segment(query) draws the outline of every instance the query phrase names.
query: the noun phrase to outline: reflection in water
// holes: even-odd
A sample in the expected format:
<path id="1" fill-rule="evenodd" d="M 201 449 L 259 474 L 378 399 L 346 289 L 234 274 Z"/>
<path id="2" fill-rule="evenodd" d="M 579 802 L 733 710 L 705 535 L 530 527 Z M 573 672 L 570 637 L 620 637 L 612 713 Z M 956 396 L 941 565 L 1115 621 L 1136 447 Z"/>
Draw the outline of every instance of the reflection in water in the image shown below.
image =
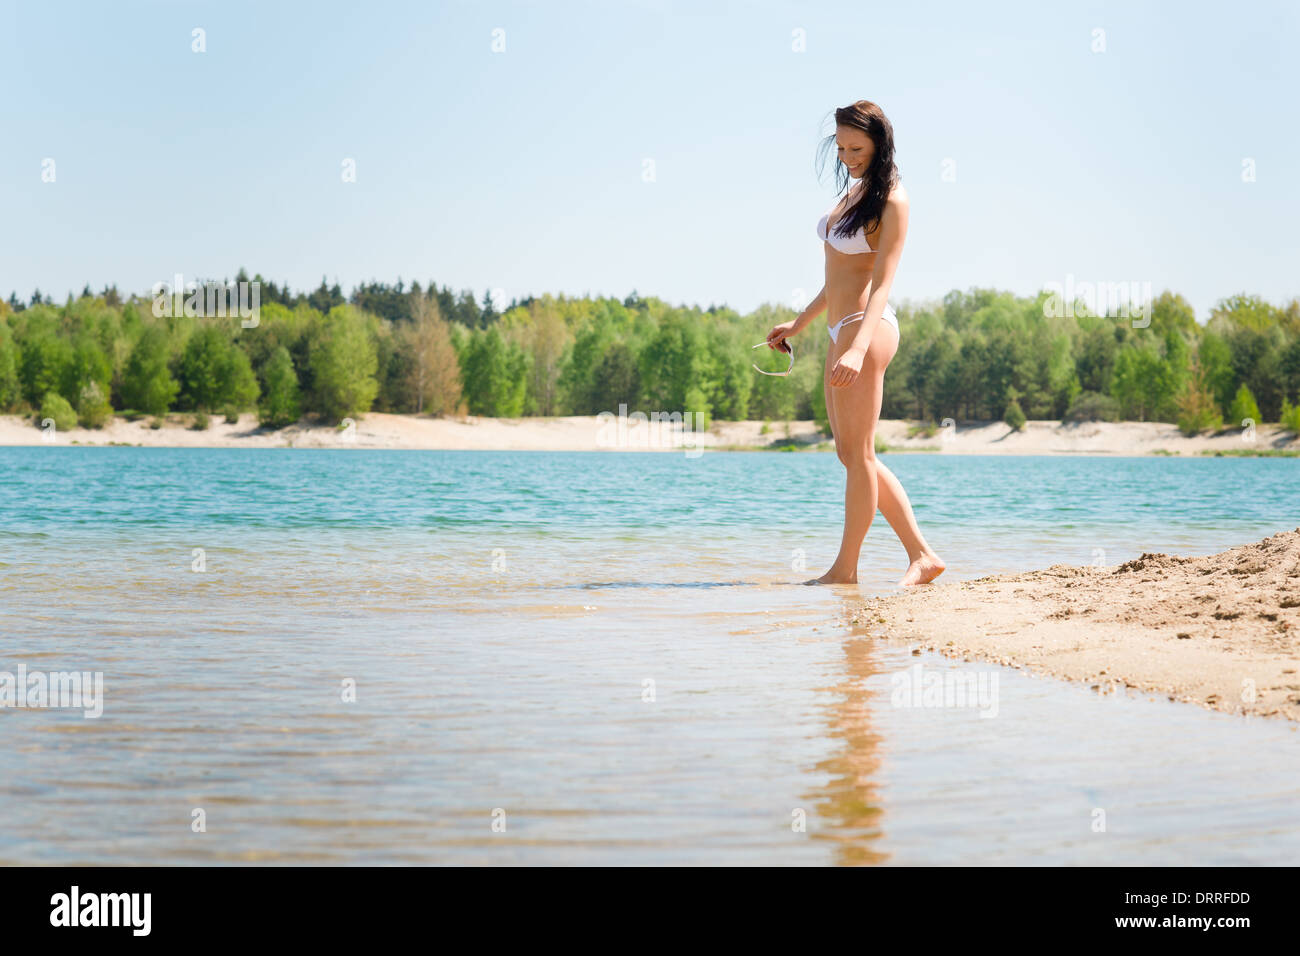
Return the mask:
<path id="1" fill-rule="evenodd" d="M 828 708 L 829 721 L 828 736 L 840 742 L 834 753 L 816 764 L 817 772 L 830 776 L 828 782 L 806 796 L 817 801 L 817 810 L 825 823 L 811 833 L 812 837 L 835 842 L 834 861 L 837 865 L 877 864 L 887 861 L 888 855 L 872 848 L 872 843 L 882 836 L 881 819 L 883 811 L 879 802 L 880 735 L 873 731 L 871 693 L 867 687 L 868 679 L 879 672 L 870 637 L 864 627 L 854 627 L 843 644 L 845 670 L 842 682 L 823 690 L 839 698 Z"/>

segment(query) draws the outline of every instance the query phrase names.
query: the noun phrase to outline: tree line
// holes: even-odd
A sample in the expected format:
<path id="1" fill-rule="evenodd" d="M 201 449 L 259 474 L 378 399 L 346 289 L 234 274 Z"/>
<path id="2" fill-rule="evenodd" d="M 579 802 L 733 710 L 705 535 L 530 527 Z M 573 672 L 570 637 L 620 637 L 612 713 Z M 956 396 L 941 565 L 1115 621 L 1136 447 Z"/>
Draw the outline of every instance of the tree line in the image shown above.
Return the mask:
<path id="1" fill-rule="evenodd" d="M 751 361 L 775 370 L 789 361 L 768 349 L 750 350 L 772 326 L 795 317 L 792 309 L 766 304 L 743 316 L 730 309 L 674 306 L 655 298 L 529 297 L 497 310 L 491 298 L 429 284 L 364 282 L 345 296 L 337 283 L 301 293 L 241 271 L 235 280 L 260 282 L 261 307 L 255 327 L 244 327 L 237 318 L 154 313 L 152 296 L 88 289 L 58 305 L 37 290 L 28 300 L 0 301 L 0 411 L 55 419 L 58 427 L 103 425 L 114 414 L 163 416 L 188 411 L 201 428 L 211 413 L 235 417 L 251 409 L 267 427 L 281 427 L 309 414 L 333 421 L 374 411 L 438 415 L 533 416 L 590 415 L 605 411 L 696 411 L 716 419 L 826 420 L 822 380 L 826 343 L 819 319 L 792 340 L 797 358 L 788 378 L 757 375 Z M 995 290 L 952 291 L 940 301 L 897 306 L 903 337 L 885 380 L 882 417 L 922 420 L 1134 420 L 1176 422 L 1188 433 L 1251 421 L 1300 425 L 1300 298 L 1278 307 L 1247 293 L 1221 300 L 1202 324 L 1182 296 L 1166 291 L 1150 303 L 1149 324 L 1088 313 L 1082 302 L 1065 311 L 1047 308 L 1048 292 L 1026 298 Z"/>

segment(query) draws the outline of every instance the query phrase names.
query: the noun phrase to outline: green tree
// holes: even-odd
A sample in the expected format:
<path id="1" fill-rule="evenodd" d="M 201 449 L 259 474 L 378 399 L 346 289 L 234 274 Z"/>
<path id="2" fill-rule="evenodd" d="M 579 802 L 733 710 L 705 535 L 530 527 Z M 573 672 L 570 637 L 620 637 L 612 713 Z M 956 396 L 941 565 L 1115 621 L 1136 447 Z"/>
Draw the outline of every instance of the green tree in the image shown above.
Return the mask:
<path id="1" fill-rule="evenodd" d="M 692 386 L 687 390 L 683 405 L 682 412 L 684 422 L 687 415 L 692 416 L 690 420 L 694 429 L 709 428 L 713 417 L 709 400 L 702 389 L 698 386 Z"/>
<path id="2" fill-rule="evenodd" d="M 1197 348 L 1197 359 L 1204 378 L 1204 384 L 1213 394 L 1216 406 L 1221 412 L 1227 409 L 1232 399 L 1232 392 L 1235 382 L 1231 349 L 1226 339 L 1214 332 L 1208 330 L 1203 332 Z"/>
<path id="3" fill-rule="evenodd" d="M 1106 394 L 1110 392 L 1110 383 L 1119 347 L 1114 327 L 1103 323 L 1084 330 L 1075 364 L 1079 382 L 1082 390 Z"/>
<path id="4" fill-rule="evenodd" d="M 212 411 L 224 402 L 223 386 L 229 351 L 231 346 L 225 331 L 215 325 L 205 325 L 196 329 L 186 343 L 180 363 L 180 393 L 183 406 L 191 410 Z"/>
<path id="5" fill-rule="evenodd" d="M 1300 406 L 1292 406 L 1288 398 L 1283 397 L 1279 420 L 1281 427 L 1292 432 L 1300 432 Z"/>
<path id="6" fill-rule="evenodd" d="M 312 344 L 309 361 L 314 375 L 314 408 L 332 421 L 361 415 L 370 410 L 379 390 L 377 378 L 378 362 L 376 350 L 363 316 L 347 305 L 334 307 L 326 318 L 322 332 Z"/>
<path id="7" fill-rule="evenodd" d="M 22 388 L 19 372 L 21 361 L 19 348 L 7 323 L 0 317 L 0 410 L 10 410 L 16 406 L 22 396 Z"/>
<path id="8" fill-rule="evenodd" d="M 720 419 L 734 421 L 744 420 L 748 417 L 750 397 L 753 387 L 753 379 L 758 377 L 751 369 L 750 350 L 743 342 L 738 331 L 715 327 L 710 328 L 706 336 L 708 360 L 704 368 L 701 386 L 713 415 Z"/>
<path id="9" fill-rule="evenodd" d="M 609 347 L 591 372 L 589 387 L 586 391 L 586 403 L 579 414 L 597 414 L 602 411 L 617 413 L 619 404 L 625 403 L 630 411 L 636 409 L 640 390 L 640 380 L 637 359 L 630 346 L 624 342 L 616 342 Z"/>
<path id="10" fill-rule="evenodd" d="M 125 368 L 121 390 L 122 400 L 126 407 L 157 416 L 163 415 L 169 410 L 179 391 L 179 384 L 172 375 L 168 366 L 170 351 L 169 338 L 165 328 L 153 325 L 146 327 L 132 349 Z"/>
<path id="11" fill-rule="evenodd" d="M 464 395 L 471 414 L 504 417 L 516 417 L 522 414 L 526 395 L 528 362 L 528 355 L 520 348 L 506 344 L 497 327 L 493 325 L 484 331 L 475 331 L 469 336 L 460 359 L 464 384 Z"/>
<path id="12" fill-rule="evenodd" d="M 528 382 L 528 407 L 536 414 L 547 416 L 555 414 L 561 396 L 560 381 L 564 363 L 572 338 L 560 309 L 548 296 L 541 303 L 535 303 L 528 311 L 528 319 L 520 334 L 523 345 L 530 355 Z"/>
<path id="13" fill-rule="evenodd" d="M 1217 325 L 1220 321 L 1227 321 L 1240 328 L 1246 329 L 1263 330 L 1275 326 L 1280 318 L 1280 312 L 1259 296 L 1240 293 L 1220 301 L 1211 311 L 1211 322 Z"/>
<path id="14" fill-rule="evenodd" d="M 214 323 L 197 328 L 186 343 L 180 363 L 180 392 L 182 405 L 189 409 L 207 412 L 225 408 L 240 410 L 250 407 L 256 402 L 259 390 L 248 356 L 230 340 L 226 331 Z"/>
<path id="15" fill-rule="evenodd" d="M 1178 396 L 1184 389 L 1190 366 L 1191 350 L 1184 332 L 1167 322 L 1162 337 L 1163 360 L 1160 379 L 1155 385 L 1158 396 L 1153 418 L 1160 421 L 1175 421 L 1178 414 Z"/>
<path id="16" fill-rule="evenodd" d="M 1209 373 L 1198 355 L 1191 359 L 1191 366 L 1178 399 L 1177 426 L 1184 435 L 1193 436 L 1206 429 L 1219 429 L 1222 425 L 1222 419 L 1210 383 Z"/>
<path id="17" fill-rule="evenodd" d="M 1268 421 L 1276 418 L 1285 389 L 1283 362 L 1285 347 L 1285 333 L 1278 327 L 1261 328 L 1234 328 L 1225 333 L 1231 350 L 1231 364 L 1234 385 L 1247 384 Z"/>
<path id="18" fill-rule="evenodd" d="M 1139 346 L 1127 346 L 1118 352 L 1111 384 L 1111 395 L 1119 401 L 1125 417 L 1135 417 L 1140 421 L 1156 420 L 1163 409 L 1169 408 L 1177 388 L 1179 379 L 1151 342 L 1147 341 Z"/>
<path id="19" fill-rule="evenodd" d="M 1300 395 L 1300 331 L 1297 331 L 1282 350 L 1278 360 L 1278 371 L 1283 398 L 1288 398 L 1292 395 Z"/>
<path id="20" fill-rule="evenodd" d="M 261 392 L 249 358 L 241 348 L 232 344 L 227 355 L 226 363 L 222 371 L 222 407 L 229 411 L 238 412 L 255 406 Z"/>
<path id="21" fill-rule="evenodd" d="M 1062 420 L 1068 422 L 1103 421 L 1114 422 L 1120 420 L 1120 411 L 1118 402 L 1112 396 L 1090 391 L 1080 393 L 1070 405 Z"/>
<path id="22" fill-rule="evenodd" d="M 59 391 L 65 379 L 64 368 L 73 362 L 73 350 L 70 344 L 57 336 L 52 328 L 42 328 L 22 342 L 19 363 L 19 374 L 23 395 L 34 407 L 42 404 L 46 395 L 52 391 Z"/>
<path id="23" fill-rule="evenodd" d="M 298 421 L 300 415 L 300 391 L 291 356 L 287 348 L 280 346 L 271 357 L 265 368 L 266 391 L 263 401 L 259 408 L 259 421 L 264 427 L 281 428 Z"/>
<path id="24" fill-rule="evenodd" d="M 84 428 L 100 428 L 113 418 L 113 410 L 105 391 L 99 382 L 92 380 L 83 385 L 77 406 L 78 423 Z"/>
<path id="25" fill-rule="evenodd" d="M 59 391 L 77 407 L 80 414 L 83 403 L 89 403 L 91 410 L 88 414 L 93 416 L 102 413 L 101 405 L 107 403 L 112 373 L 112 366 L 108 357 L 98 343 L 89 335 L 83 334 L 75 344 L 69 361 L 64 363 L 61 370 Z"/>
<path id="26" fill-rule="evenodd" d="M 1020 405 L 1018 391 L 1013 387 L 1008 390 L 1008 401 L 1003 414 L 1003 422 L 1009 426 L 1012 430 L 1018 432 L 1022 430 L 1026 423 L 1026 417 Z"/>
<path id="27" fill-rule="evenodd" d="M 647 401 L 655 411 L 686 410 L 688 395 L 692 390 L 698 390 L 692 411 L 707 410 L 708 401 L 701 387 L 706 367 L 705 338 L 697 321 L 674 313 L 665 317 L 654 337 L 640 355 L 640 375 Z"/>
<path id="28" fill-rule="evenodd" d="M 915 346 L 905 340 L 900 343 L 900 354 L 905 346 L 910 350 L 915 347 L 915 356 L 907 370 L 907 387 L 916 400 L 911 415 L 919 420 L 936 419 L 945 415 L 957 415 L 961 399 L 960 364 L 957 352 L 962 346 L 959 334 L 948 328 L 941 328 L 931 339 Z M 824 406 L 824 400 L 819 400 L 814 394 L 814 402 Z"/>
<path id="29" fill-rule="evenodd" d="M 56 431 L 69 431 L 77 425 L 77 415 L 70 403 L 56 391 L 51 390 L 45 395 L 40 407 L 40 416 L 42 425 L 48 420 L 52 420 Z"/>
<path id="30" fill-rule="evenodd" d="M 1244 427 L 1246 418 L 1257 424 L 1261 422 L 1260 410 L 1251 391 L 1247 385 L 1243 383 L 1239 388 L 1230 407 L 1227 419 L 1233 427 Z"/>
<path id="31" fill-rule="evenodd" d="M 613 336 L 608 324 L 598 321 L 576 335 L 570 354 L 569 361 L 562 370 L 559 381 L 559 387 L 568 408 L 573 414 L 592 415 L 608 409 L 605 397 L 600 395 L 599 370 L 610 349 Z M 632 354 L 624 342 L 625 354 Z"/>
<path id="32" fill-rule="evenodd" d="M 436 298 L 415 295 L 411 307 L 412 320 L 401 335 L 402 353 L 410 357 L 400 383 L 409 398 L 409 406 L 418 414 L 446 415 L 454 412 L 460 402 L 461 392 L 460 370 L 448 323 L 442 316 Z"/>
<path id="33" fill-rule="evenodd" d="M 980 419 L 997 418 L 997 413 L 985 390 L 986 368 L 989 363 L 989 347 L 986 336 L 981 329 L 967 329 L 960 346 L 960 351 L 952 357 L 940 380 L 940 394 L 946 400 L 937 406 L 940 415 L 957 418 Z"/>
<path id="34" fill-rule="evenodd" d="M 1182 296 L 1167 290 L 1151 301 L 1151 328 L 1161 334 L 1172 332 L 1179 332 L 1189 336 L 1195 335 L 1198 330 L 1193 307 Z"/>
<path id="35" fill-rule="evenodd" d="M 1035 418 L 1060 419 L 1082 390 L 1071 353 L 1071 341 L 1069 335 L 1059 332 L 1052 335 L 1035 350 L 1037 379 L 1040 383 L 1039 391 L 1043 396 L 1043 403 L 1030 409 L 1029 416 Z"/>

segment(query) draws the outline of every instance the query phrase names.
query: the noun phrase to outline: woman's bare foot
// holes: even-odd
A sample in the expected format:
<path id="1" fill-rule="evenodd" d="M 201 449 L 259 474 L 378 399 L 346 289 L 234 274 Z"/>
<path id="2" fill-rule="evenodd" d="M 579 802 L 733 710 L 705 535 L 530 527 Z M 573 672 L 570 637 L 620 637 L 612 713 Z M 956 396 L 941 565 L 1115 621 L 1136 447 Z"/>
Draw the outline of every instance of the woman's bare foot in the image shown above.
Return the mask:
<path id="1" fill-rule="evenodd" d="M 805 585 L 828 584 L 854 584 L 858 583 L 856 571 L 850 574 L 846 574 L 833 567 L 820 577 L 803 582 Z"/>
<path id="2" fill-rule="evenodd" d="M 945 570 L 946 565 L 938 555 L 931 553 L 924 553 L 916 559 L 912 561 L 903 577 L 899 583 L 900 588 L 928 583 L 939 576 Z"/>

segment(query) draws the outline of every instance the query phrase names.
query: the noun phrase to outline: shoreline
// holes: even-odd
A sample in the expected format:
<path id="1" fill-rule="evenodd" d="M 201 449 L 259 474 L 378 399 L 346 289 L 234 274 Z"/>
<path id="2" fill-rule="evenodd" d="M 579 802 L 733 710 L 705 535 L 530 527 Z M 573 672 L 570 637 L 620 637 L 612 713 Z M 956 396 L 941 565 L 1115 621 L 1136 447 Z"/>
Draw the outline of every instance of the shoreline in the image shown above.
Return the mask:
<path id="1" fill-rule="evenodd" d="M 370 412 L 348 429 L 307 420 L 276 430 L 259 428 L 255 415 L 246 412 L 236 425 L 215 414 L 208 430 L 189 429 L 187 413 L 170 413 L 161 428 L 151 428 L 149 416 L 128 420 L 120 415 L 102 429 L 77 428 L 55 434 L 51 443 L 28 417 L 0 415 L 0 446 L 80 445 L 85 446 L 408 449 L 421 450 L 656 451 L 698 456 L 703 451 L 833 451 L 833 442 L 810 421 L 717 422 L 706 431 L 682 431 L 666 425 L 634 424 L 591 416 L 510 419 L 473 416 L 461 419 Z M 910 421 L 880 420 L 876 437 L 882 454 L 905 452 L 992 455 L 1088 455 L 1107 456 L 1300 455 L 1300 436 L 1270 425 L 1257 426 L 1249 437 L 1239 429 L 1187 438 L 1173 424 L 1148 422 L 1091 422 L 1066 425 L 1056 421 L 1029 421 L 1019 433 L 1000 422 L 960 424 L 952 430 L 927 436 Z"/>
<path id="2" fill-rule="evenodd" d="M 1102 694 L 1127 689 L 1234 714 L 1277 717 L 1300 723 L 1300 532 L 1299 528 L 1210 555 L 1189 558 L 1149 552 L 1116 567 L 1055 565 L 1045 569 L 943 584 L 939 582 L 864 601 L 847 620 L 877 636 L 956 658 L 997 663 L 1033 673 L 1083 683 Z"/>

